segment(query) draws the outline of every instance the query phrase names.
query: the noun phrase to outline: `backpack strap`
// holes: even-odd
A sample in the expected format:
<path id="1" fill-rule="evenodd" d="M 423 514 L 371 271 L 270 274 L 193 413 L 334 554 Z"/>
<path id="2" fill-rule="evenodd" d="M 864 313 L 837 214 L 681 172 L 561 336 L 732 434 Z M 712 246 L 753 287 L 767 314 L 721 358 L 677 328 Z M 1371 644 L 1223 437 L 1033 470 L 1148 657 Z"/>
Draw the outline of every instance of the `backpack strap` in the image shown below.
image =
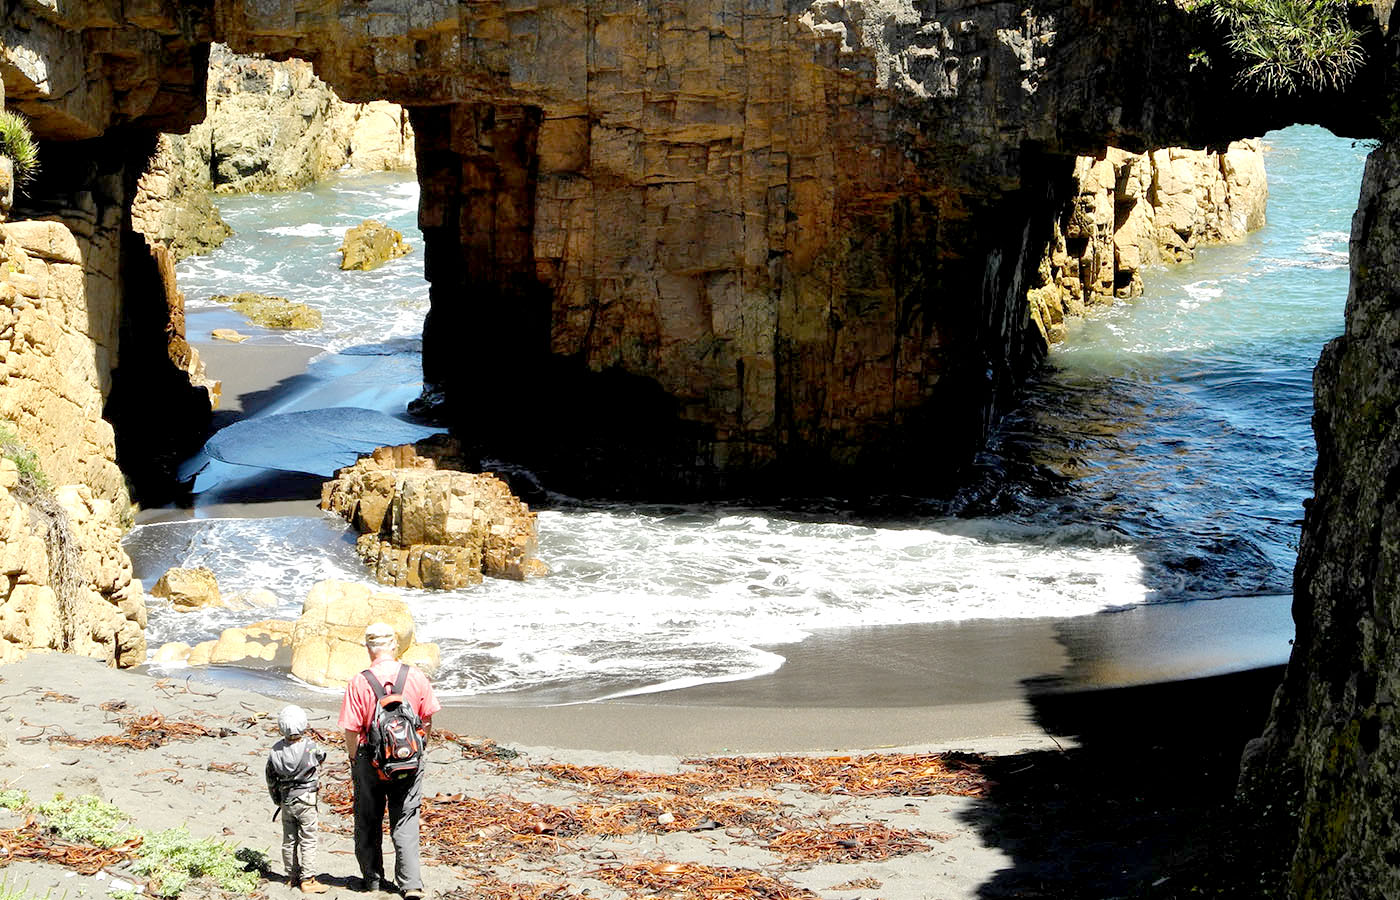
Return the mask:
<path id="1" fill-rule="evenodd" d="M 382 702 L 386 695 L 385 687 L 374 674 L 371 670 L 367 668 L 361 672 L 375 696 L 376 700 Z"/>
<path id="2" fill-rule="evenodd" d="M 393 684 L 393 694 L 401 696 L 406 686 L 407 679 L 410 668 L 407 664 L 402 664 L 399 672 Z"/>

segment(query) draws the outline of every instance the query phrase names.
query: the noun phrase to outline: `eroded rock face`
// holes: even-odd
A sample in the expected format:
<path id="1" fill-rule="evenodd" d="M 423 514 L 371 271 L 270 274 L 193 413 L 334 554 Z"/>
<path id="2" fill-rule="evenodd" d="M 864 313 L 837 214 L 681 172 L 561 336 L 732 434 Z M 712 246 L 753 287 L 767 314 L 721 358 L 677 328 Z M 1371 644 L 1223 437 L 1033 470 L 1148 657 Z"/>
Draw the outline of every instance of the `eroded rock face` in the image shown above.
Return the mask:
<path id="1" fill-rule="evenodd" d="M 1315 496 L 1307 509 L 1294 581 L 1295 646 L 1265 736 L 1249 745 L 1242 784 L 1256 809 L 1273 821 L 1287 865 L 1283 896 L 1306 898 L 1388 898 L 1400 895 L 1400 813 L 1393 799 L 1400 759 L 1400 635 L 1394 625 L 1400 618 L 1400 455 L 1400 321 L 1395 292 L 1400 273 L 1400 151 L 1393 143 L 1373 152 L 1368 160 L 1351 238 L 1351 281 L 1344 334 L 1326 346 L 1314 375 L 1317 464 L 1314 479 Z"/>
<path id="2" fill-rule="evenodd" d="M 237 55 L 216 44 L 211 53 L 207 96 L 208 114 L 179 144 L 181 159 L 192 181 L 200 181 L 218 193 L 300 189 L 345 166 L 364 171 L 413 168 L 413 133 L 403 109 L 382 100 L 371 104 L 346 104 L 314 72 L 310 63 L 295 58 L 283 62 Z"/>
<path id="3" fill-rule="evenodd" d="M 181 136 L 161 135 L 149 166 L 138 181 L 137 192 L 132 204 L 133 228 L 153 241 L 165 245 L 176 262 L 188 256 L 205 254 L 220 246 L 233 231 L 222 218 L 212 199 L 207 182 L 207 168 L 202 179 L 188 170 L 183 151 L 187 138 Z"/>
<path id="4" fill-rule="evenodd" d="M 1032 320 L 1051 344 L 1063 338 L 1065 317 L 1082 316 L 1087 307 L 1142 295 L 1142 269 L 1151 264 L 1181 262 L 1193 258 L 1197 246 L 1235 241 L 1264 225 L 1268 194 L 1263 155 L 1259 140 L 1233 142 L 1225 152 L 1170 148 L 1139 155 L 1111 147 L 1102 158 L 1080 157 L 1075 161 L 1075 196 L 1054 228 L 1051 251 L 1041 265 L 1028 296 Z"/>
<path id="5" fill-rule="evenodd" d="M 567 491 L 657 493 L 667 489 L 828 489 L 892 475 L 902 488 L 947 477 L 979 444 L 998 401 L 1041 358 L 1046 344 L 1024 298 L 1055 239 L 1056 215 L 1072 194 L 1073 155 L 1119 145 L 1165 146 L 1261 132 L 1274 109 L 1234 94 L 1225 75 L 1189 69 L 1195 20 L 1173 3 L 907 5 L 894 1 L 767 5 L 696 1 L 662 8 L 589 1 L 527 8 L 390 3 L 375 24 L 352 17 L 302 17 L 292 1 L 272 13 L 236 9 L 226 20 L 227 38 L 240 48 L 281 54 L 309 44 L 330 49 L 317 59 L 322 75 L 350 99 L 386 95 L 409 104 L 419 144 L 421 215 L 433 302 L 424 337 L 425 380 L 448 421 L 470 426 L 486 449 L 524 462 Z M 472 416 L 482 387 L 504 371 L 534 403 L 534 415 L 493 426 Z M 1322 115 L 1347 116 L 1346 102 Z"/>
<path id="6" fill-rule="evenodd" d="M 61 550 L 47 526 L 55 513 L 51 505 L 37 510 L 33 499 L 25 499 L 14 462 L 0 458 L 0 662 L 18 661 L 30 650 L 61 650 L 101 659 L 111 665 L 130 666 L 145 662 L 146 607 L 140 583 L 132 579 L 131 562 L 119 545 L 123 531 L 110 501 L 96 496 L 84 485 L 69 485 L 59 488 L 53 501 L 67 524 L 63 530 L 76 555 L 70 558 L 76 568 L 67 593 L 60 583 L 64 576 L 55 569 L 56 556 Z"/>
<path id="7" fill-rule="evenodd" d="M 538 558 L 535 516 L 496 476 L 452 470 L 451 450 L 440 444 L 422 445 L 425 455 L 418 455 L 413 445 L 382 448 L 337 473 L 335 480 L 324 484 L 321 507 L 344 516 L 362 535 L 356 545 L 361 556 L 381 582 L 402 587 L 452 589 L 480 582 L 484 575 L 522 580 L 545 570 Z"/>

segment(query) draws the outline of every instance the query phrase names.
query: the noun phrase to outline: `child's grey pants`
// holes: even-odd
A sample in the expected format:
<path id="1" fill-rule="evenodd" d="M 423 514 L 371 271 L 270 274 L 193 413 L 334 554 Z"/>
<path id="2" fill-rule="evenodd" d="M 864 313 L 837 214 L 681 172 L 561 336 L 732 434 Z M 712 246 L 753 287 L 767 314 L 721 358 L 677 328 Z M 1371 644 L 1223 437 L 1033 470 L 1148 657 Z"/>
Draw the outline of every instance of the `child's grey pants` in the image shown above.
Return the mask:
<path id="1" fill-rule="evenodd" d="M 316 870 L 317 828 L 318 824 L 317 805 L 317 794 L 313 792 L 285 800 L 282 805 L 283 836 L 282 853 L 285 871 L 290 879 L 297 880 L 303 877 L 314 877 Z"/>

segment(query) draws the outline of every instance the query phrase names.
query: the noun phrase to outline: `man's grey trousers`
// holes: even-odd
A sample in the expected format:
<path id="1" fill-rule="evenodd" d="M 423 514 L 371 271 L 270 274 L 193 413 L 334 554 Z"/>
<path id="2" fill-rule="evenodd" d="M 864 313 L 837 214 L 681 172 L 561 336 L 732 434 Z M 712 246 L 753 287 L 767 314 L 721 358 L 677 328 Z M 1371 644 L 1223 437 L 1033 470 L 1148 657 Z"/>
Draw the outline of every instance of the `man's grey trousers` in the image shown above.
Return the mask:
<path id="1" fill-rule="evenodd" d="M 395 884 L 401 892 L 421 891 L 423 887 L 419 843 L 420 809 L 423 793 L 423 782 L 426 759 L 413 777 L 391 782 L 381 781 L 372 766 L 367 746 L 360 746 L 352 767 L 354 795 L 354 840 L 356 857 L 362 877 L 368 882 L 385 882 L 382 843 L 382 824 L 387 804 L 391 839 L 395 852 Z"/>

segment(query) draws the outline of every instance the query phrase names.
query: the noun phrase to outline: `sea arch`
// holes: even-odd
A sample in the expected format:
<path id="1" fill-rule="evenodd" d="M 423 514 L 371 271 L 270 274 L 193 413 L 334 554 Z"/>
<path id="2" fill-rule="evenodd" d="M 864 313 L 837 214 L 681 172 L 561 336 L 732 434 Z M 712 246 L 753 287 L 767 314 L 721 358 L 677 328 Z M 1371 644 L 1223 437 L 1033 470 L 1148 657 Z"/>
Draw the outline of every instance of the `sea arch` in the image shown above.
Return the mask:
<path id="1" fill-rule="evenodd" d="M 308 58 L 346 100 L 389 99 L 407 106 L 420 136 L 420 174 L 433 310 L 425 340 L 425 369 L 443 391 L 448 415 L 530 455 L 566 429 L 579 398 L 608 413 L 579 440 L 552 440 L 539 462 L 624 491 L 645 471 L 659 483 L 717 489 L 780 473 L 794 483 L 944 472 L 979 444 L 1003 396 L 1044 352 L 1023 302 L 1027 268 L 1039 260 L 1072 155 L 1102 148 L 1213 144 L 1305 120 L 1357 137 L 1381 137 L 1394 86 L 1390 3 L 1358 7 L 1373 61 L 1344 92 L 1267 99 L 1237 85 L 1228 66 L 1198 66 L 1220 43 L 1200 17 L 1175 4 L 1132 0 L 1079 3 L 549 3 L 245 0 L 126 3 L 118 17 L 106 4 L 7 0 L 0 39 L 7 103 L 32 115 L 39 138 L 65 146 L 72 208 L 94 223 L 130 202 L 133 173 L 156 130 L 179 130 L 200 116 L 208 43 L 221 39 L 239 51 Z M 1390 347 L 1399 165 L 1389 144 L 1374 155 L 1357 225 L 1347 334 L 1325 352 L 1318 374 L 1319 491 L 1306 525 L 1296 601 L 1300 640 L 1268 739 L 1257 746 L 1251 769 L 1267 796 L 1283 788 L 1301 823 L 1292 886 L 1299 896 L 1387 896 L 1400 880 L 1400 828 L 1394 827 L 1390 788 L 1400 744 L 1394 701 L 1400 670 L 1390 636 L 1400 594 L 1391 577 L 1399 464 L 1392 451 L 1400 375 Z M 161 263 L 118 223 L 120 249 L 95 274 L 117 285 L 101 310 L 122 320 L 121 363 L 130 390 L 187 398 L 171 433 L 201 431 L 170 306 L 137 316 L 142 290 L 163 283 Z M 484 385 L 511 385 L 506 411 L 483 408 Z M 614 484 L 606 464 L 631 447 Z"/>

